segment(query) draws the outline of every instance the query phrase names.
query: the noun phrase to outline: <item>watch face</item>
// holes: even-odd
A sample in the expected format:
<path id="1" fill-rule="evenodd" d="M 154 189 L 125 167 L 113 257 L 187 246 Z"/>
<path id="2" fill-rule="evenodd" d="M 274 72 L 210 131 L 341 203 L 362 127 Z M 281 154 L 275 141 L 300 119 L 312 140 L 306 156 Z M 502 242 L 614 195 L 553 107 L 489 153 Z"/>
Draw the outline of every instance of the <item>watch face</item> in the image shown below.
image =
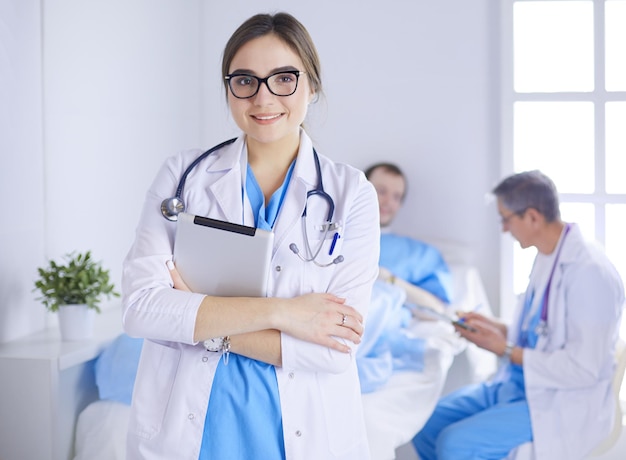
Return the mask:
<path id="1" fill-rule="evenodd" d="M 223 341 L 224 341 L 223 337 L 218 337 L 220 338 L 212 338 L 205 341 L 204 340 L 204 345 L 207 351 L 216 352 L 222 351 L 223 347 Z"/>

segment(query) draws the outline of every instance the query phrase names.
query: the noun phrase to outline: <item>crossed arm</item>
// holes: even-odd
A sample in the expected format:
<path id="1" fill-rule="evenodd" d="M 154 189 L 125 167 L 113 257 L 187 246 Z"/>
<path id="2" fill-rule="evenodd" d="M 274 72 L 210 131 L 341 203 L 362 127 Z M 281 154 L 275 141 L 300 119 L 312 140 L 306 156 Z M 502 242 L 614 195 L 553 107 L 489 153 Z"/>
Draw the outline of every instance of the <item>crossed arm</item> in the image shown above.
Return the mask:
<path id="1" fill-rule="evenodd" d="M 349 340 L 356 344 L 360 343 L 363 332 L 362 315 L 354 308 L 345 304 L 345 300 L 328 293 L 318 294 L 313 293 L 290 298 L 261 298 L 205 296 L 198 310 L 195 324 L 194 341 L 202 341 L 215 337 L 230 336 L 232 352 L 278 366 L 282 366 L 281 341 L 281 332 L 305 341 L 317 344 L 344 353 L 349 353 L 351 348 L 339 339 Z M 173 265 L 168 265 L 175 289 L 190 291 Z"/>

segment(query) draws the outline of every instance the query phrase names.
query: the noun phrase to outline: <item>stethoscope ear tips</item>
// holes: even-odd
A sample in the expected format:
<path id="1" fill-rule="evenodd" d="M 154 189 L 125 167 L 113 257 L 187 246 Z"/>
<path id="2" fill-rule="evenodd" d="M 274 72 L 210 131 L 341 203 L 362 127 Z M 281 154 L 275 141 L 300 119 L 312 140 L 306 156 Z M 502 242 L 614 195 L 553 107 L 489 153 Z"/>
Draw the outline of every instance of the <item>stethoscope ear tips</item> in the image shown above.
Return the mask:
<path id="1" fill-rule="evenodd" d="M 185 211 L 185 205 L 181 198 L 177 197 L 172 197 L 162 201 L 161 206 L 161 211 L 164 217 L 168 220 L 174 222 L 178 220 L 178 214 Z"/>

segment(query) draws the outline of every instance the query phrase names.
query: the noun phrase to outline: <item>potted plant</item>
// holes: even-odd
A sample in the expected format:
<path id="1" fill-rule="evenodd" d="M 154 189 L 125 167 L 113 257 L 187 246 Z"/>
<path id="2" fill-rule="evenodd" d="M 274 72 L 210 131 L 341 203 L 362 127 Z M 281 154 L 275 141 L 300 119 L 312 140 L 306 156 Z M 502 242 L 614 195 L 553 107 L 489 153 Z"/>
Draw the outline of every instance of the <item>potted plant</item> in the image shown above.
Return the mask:
<path id="1" fill-rule="evenodd" d="M 109 271 L 104 269 L 101 263 L 93 260 L 90 251 L 83 253 L 72 252 L 64 256 L 65 263 L 60 263 L 50 260 L 48 266 L 37 268 L 39 277 L 35 282 L 35 291 L 39 291 L 42 295 L 36 299 L 41 300 L 47 309 L 52 312 L 59 312 L 59 322 L 62 338 L 66 340 L 80 340 L 90 338 L 93 333 L 93 322 L 95 314 L 100 312 L 99 304 L 103 298 L 119 297 L 119 293 L 115 291 L 114 285 L 110 282 Z"/>

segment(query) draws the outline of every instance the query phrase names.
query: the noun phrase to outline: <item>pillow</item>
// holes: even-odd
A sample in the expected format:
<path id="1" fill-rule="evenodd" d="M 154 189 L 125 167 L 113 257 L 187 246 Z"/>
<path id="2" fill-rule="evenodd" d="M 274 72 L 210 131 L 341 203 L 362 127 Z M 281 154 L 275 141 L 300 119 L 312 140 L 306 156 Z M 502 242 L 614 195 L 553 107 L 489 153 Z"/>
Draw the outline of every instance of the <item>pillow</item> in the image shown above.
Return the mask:
<path id="1" fill-rule="evenodd" d="M 95 378 L 98 389 L 100 399 L 117 401 L 125 404 L 130 405 L 132 397 L 133 388 L 143 341 L 143 339 L 133 338 L 125 334 L 121 334 L 102 352 L 96 360 L 95 367 Z"/>

